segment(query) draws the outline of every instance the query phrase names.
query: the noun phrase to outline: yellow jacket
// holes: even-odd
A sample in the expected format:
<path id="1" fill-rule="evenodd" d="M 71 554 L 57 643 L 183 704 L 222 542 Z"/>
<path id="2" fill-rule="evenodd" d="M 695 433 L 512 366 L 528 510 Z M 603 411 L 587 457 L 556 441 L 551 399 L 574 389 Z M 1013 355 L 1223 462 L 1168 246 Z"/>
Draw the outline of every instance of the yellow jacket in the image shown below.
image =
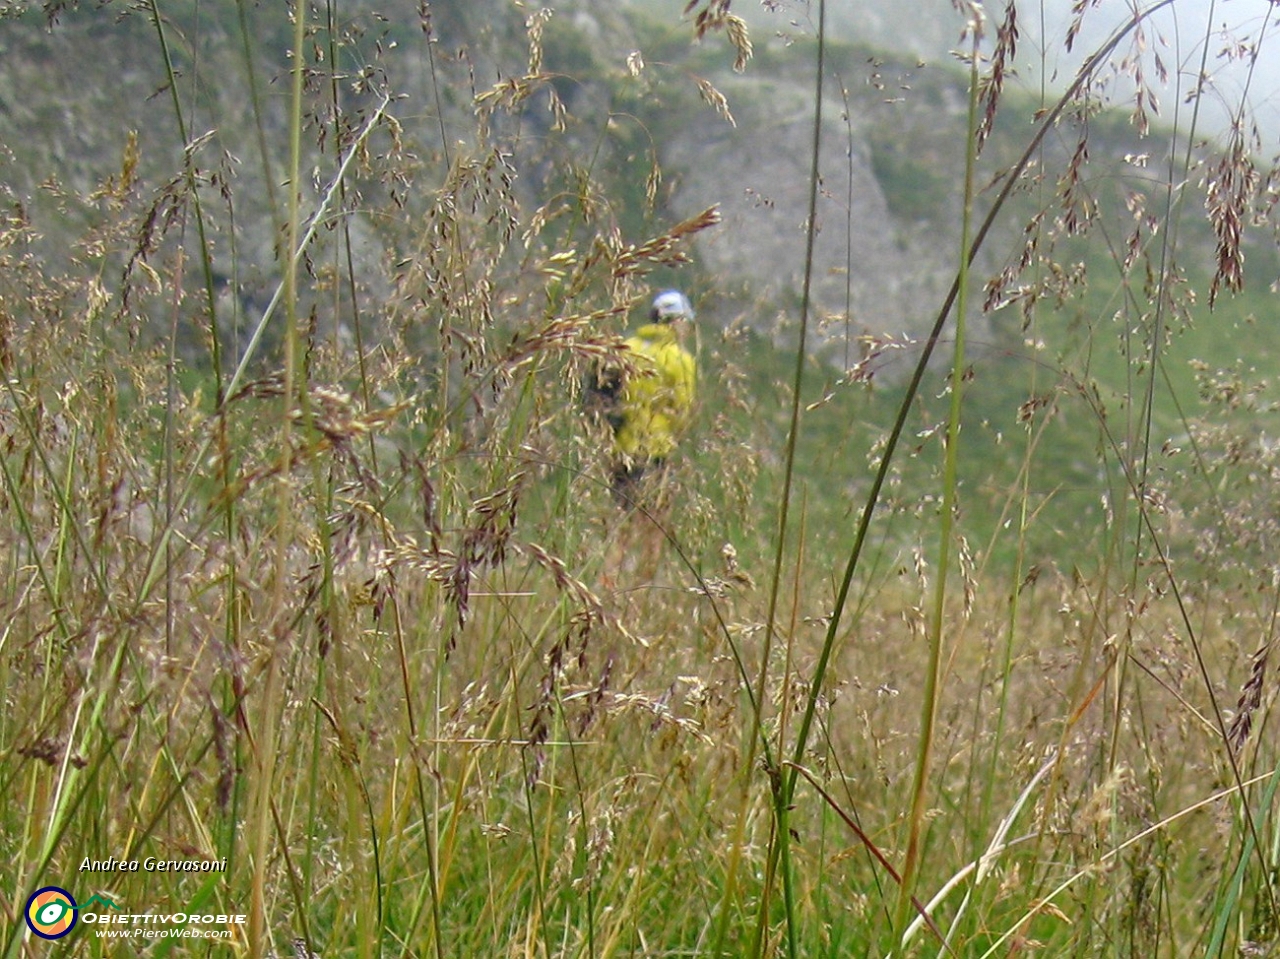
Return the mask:
<path id="1" fill-rule="evenodd" d="M 625 344 L 635 356 L 636 371 L 623 386 L 615 436 L 615 446 L 620 453 L 632 459 L 663 459 L 672 452 L 679 436 L 688 425 L 694 399 L 696 379 L 696 361 L 677 341 L 675 332 L 669 323 L 650 323 L 641 327 Z"/>

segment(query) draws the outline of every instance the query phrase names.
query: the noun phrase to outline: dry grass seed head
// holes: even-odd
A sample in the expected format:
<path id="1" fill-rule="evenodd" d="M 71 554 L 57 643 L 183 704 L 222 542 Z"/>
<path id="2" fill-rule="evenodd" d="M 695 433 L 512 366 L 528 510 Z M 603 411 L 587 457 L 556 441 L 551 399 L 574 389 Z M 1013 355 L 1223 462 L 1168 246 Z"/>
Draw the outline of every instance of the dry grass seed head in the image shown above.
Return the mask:
<path id="1" fill-rule="evenodd" d="M 1232 750 L 1238 754 L 1247 740 L 1252 729 L 1253 715 L 1261 705 L 1270 650 L 1270 641 L 1261 646 L 1252 657 L 1249 676 L 1242 688 L 1238 698 L 1236 715 L 1232 718 L 1227 738 Z"/>
<path id="2" fill-rule="evenodd" d="M 694 31 L 695 41 L 701 41 L 708 32 L 724 30 L 735 51 L 734 72 L 742 73 L 753 54 L 753 50 L 746 21 L 730 12 L 731 0 L 708 0 L 707 5 L 694 16 Z M 700 0 L 690 0 L 683 11 L 686 16 L 696 8 Z"/>
<path id="3" fill-rule="evenodd" d="M 736 129 L 737 124 L 730 110 L 727 99 L 710 81 L 704 78 L 695 78 L 700 97 L 713 108 L 718 115 Z"/>
<path id="4" fill-rule="evenodd" d="M 528 74 L 533 77 L 542 74 L 543 60 L 543 52 L 542 39 L 545 26 L 554 14 L 554 9 L 543 7 L 531 14 L 526 20 L 526 25 L 529 47 Z"/>
<path id="5" fill-rule="evenodd" d="M 623 245 L 617 235 L 607 240 L 611 248 L 610 274 L 616 282 L 647 274 L 654 266 L 673 266 L 689 262 L 689 258 L 685 248 L 687 240 L 697 233 L 719 223 L 721 219 L 718 207 L 713 206 L 673 226 L 665 233 L 638 244 Z"/>
<path id="6" fill-rule="evenodd" d="M 982 114 L 976 133 L 978 150 L 982 149 L 992 130 L 1007 71 L 1016 62 L 1017 44 L 1019 37 L 1016 2 L 1010 0 L 1006 7 L 1005 16 L 997 30 L 997 42 L 992 56 L 990 69 L 982 79 L 980 85 L 981 109 Z"/>
<path id="7" fill-rule="evenodd" d="M 1209 303 L 1211 310 L 1222 287 L 1237 293 L 1243 288 L 1244 276 L 1243 229 L 1259 184 L 1260 176 L 1249 154 L 1243 133 L 1237 124 L 1233 131 L 1228 149 L 1220 158 L 1207 177 L 1205 205 L 1216 239 L 1216 253 L 1215 272 L 1210 286 Z"/>

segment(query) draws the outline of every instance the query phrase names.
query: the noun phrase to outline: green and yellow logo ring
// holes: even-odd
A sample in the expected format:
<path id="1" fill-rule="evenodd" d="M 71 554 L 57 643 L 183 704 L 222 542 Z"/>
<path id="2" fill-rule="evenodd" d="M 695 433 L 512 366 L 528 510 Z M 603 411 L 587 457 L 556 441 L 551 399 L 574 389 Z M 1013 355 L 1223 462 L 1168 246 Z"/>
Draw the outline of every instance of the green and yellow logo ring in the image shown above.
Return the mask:
<path id="1" fill-rule="evenodd" d="M 29 898 L 25 913 L 26 922 L 31 931 L 41 938 L 52 940 L 62 938 L 75 926 L 78 916 L 78 906 L 69 892 L 57 886 L 47 886 L 38 890 Z"/>

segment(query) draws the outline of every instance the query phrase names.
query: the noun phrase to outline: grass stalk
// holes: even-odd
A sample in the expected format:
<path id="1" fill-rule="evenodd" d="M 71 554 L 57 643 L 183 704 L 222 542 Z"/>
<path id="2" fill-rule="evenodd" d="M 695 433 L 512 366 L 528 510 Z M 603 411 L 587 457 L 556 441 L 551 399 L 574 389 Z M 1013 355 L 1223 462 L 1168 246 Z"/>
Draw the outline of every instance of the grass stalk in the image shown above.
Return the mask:
<path id="1" fill-rule="evenodd" d="M 965 357 L 970 260 L 968 256 L 975 189 L 975 168 L 978 145 L 979 63 L 982 28 L 978 12 L 968 26 L 972 40 L 961 237 L 955 312 L 953 356 L 950 377 L 950 400 L 946 436 L 941 509 L 938 522 L 939 540 L 932 609 L 928 629 L 928 660 L 922 697 L 919 741 L 907 825 L 906 847 L 894 924 L 894 940 L 898 941 L 906 930 L 921 865 L 924 824 L 942 680 L 944 649 L 944 625 L 948 618 L 946 603 L 955 516 L 958 510 L 958 463 L 963 395 L 966 372 Z"/>
<path id="2" fill-rule="evenodd" d="M 299 387 L 297 295 L 297 260 L 291 256 L 285 260 L 281 290 L 285 308 L 284 369 L 279 426 L 280 474 L 276 481 L 276 519 L 275 566 L 262 697 L 257 714 L 254 762 L 254 792 L 250 807 L 249 839 L 252 851 L 252 873 L 248 930 L 250 955 L 263 956 L 269 939 L 267 897 L 271 826 L 274 818 L 273 797 L 276 779 L 277 740 L 282 702 L 282 647 L 288 634 L 284 627 L 287 607 L 288 557 L 294 524 L 291 476 L 293 409 L 296 391 L 308 389 L 304 378 Z M 294 7 L 289 134 L 289 190 L 287 199 L 286 250 L 299 249 L 302 160 L 301 140 L 307 11 L 300 3 Z"/>
<path id="3" fill-rule="evenodd" d="M 789 534 L 789 515 L 797 449 L 801 427 L 800 413 L 807 360 L 808 331 L 811 303 L 815 243 L 817 231 L 817 201 L 820 185 L 820 153 L 822 140 L 823 96 L 826 62 L 826 0 L 819 0 L 815 64 L 813 133 L 810 148 L 810 166 L 804 266 L 797 347 L 790 402 L 790 419 L 787 434 L 775 545 L 763 646 L 756 686 L 754 727 L 761 730 L 773 639 L 775 634 L 785 555 Z M 766 742 L 761 741 L 769 768 L 775 819 L 773 838 L 781 871 L 786 920 L 787 955 L 792 959 L 797 956 L 797 923 L 791 869 L 789 814 L 789 799 L 782 788 L 783 774 L 775 765 Z M 750 738 L 744 775 L 749 775 L 754 766 L 756 738 L 753 734 Z M 765 928 L 770 897 L 765 895 L 760 907 L 759 928 Z M 780 739 L 777 749 L 785 755 L 786 744 Z M 717 943 L 723 940 L 723 927 Z"/>

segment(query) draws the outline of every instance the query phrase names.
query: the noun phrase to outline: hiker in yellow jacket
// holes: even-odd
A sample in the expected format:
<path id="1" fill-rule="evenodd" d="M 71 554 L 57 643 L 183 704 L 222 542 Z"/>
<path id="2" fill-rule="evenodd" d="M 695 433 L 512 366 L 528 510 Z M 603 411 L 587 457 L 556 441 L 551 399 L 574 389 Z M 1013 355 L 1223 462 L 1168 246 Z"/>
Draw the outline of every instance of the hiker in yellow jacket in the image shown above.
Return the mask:
<path id="1" fill-rule="evenodd" d="M 614 432 L 613 489 L 616 497 L 623 503 L 632 503 L 642 476 L 661 469 L 689 423 L 696 390 L 696 364 L 693 356 L 679 344 L 682 326 L 693 319 L 693 309 L 686 296 L 672 289 L 657 294 L 650 311 L 650 320 L 625 342 L 633 361 L 633 371 L 624 377 L 618 369 L 598 371 L 591 392 L 592 405 L 603 412 Z"/>

